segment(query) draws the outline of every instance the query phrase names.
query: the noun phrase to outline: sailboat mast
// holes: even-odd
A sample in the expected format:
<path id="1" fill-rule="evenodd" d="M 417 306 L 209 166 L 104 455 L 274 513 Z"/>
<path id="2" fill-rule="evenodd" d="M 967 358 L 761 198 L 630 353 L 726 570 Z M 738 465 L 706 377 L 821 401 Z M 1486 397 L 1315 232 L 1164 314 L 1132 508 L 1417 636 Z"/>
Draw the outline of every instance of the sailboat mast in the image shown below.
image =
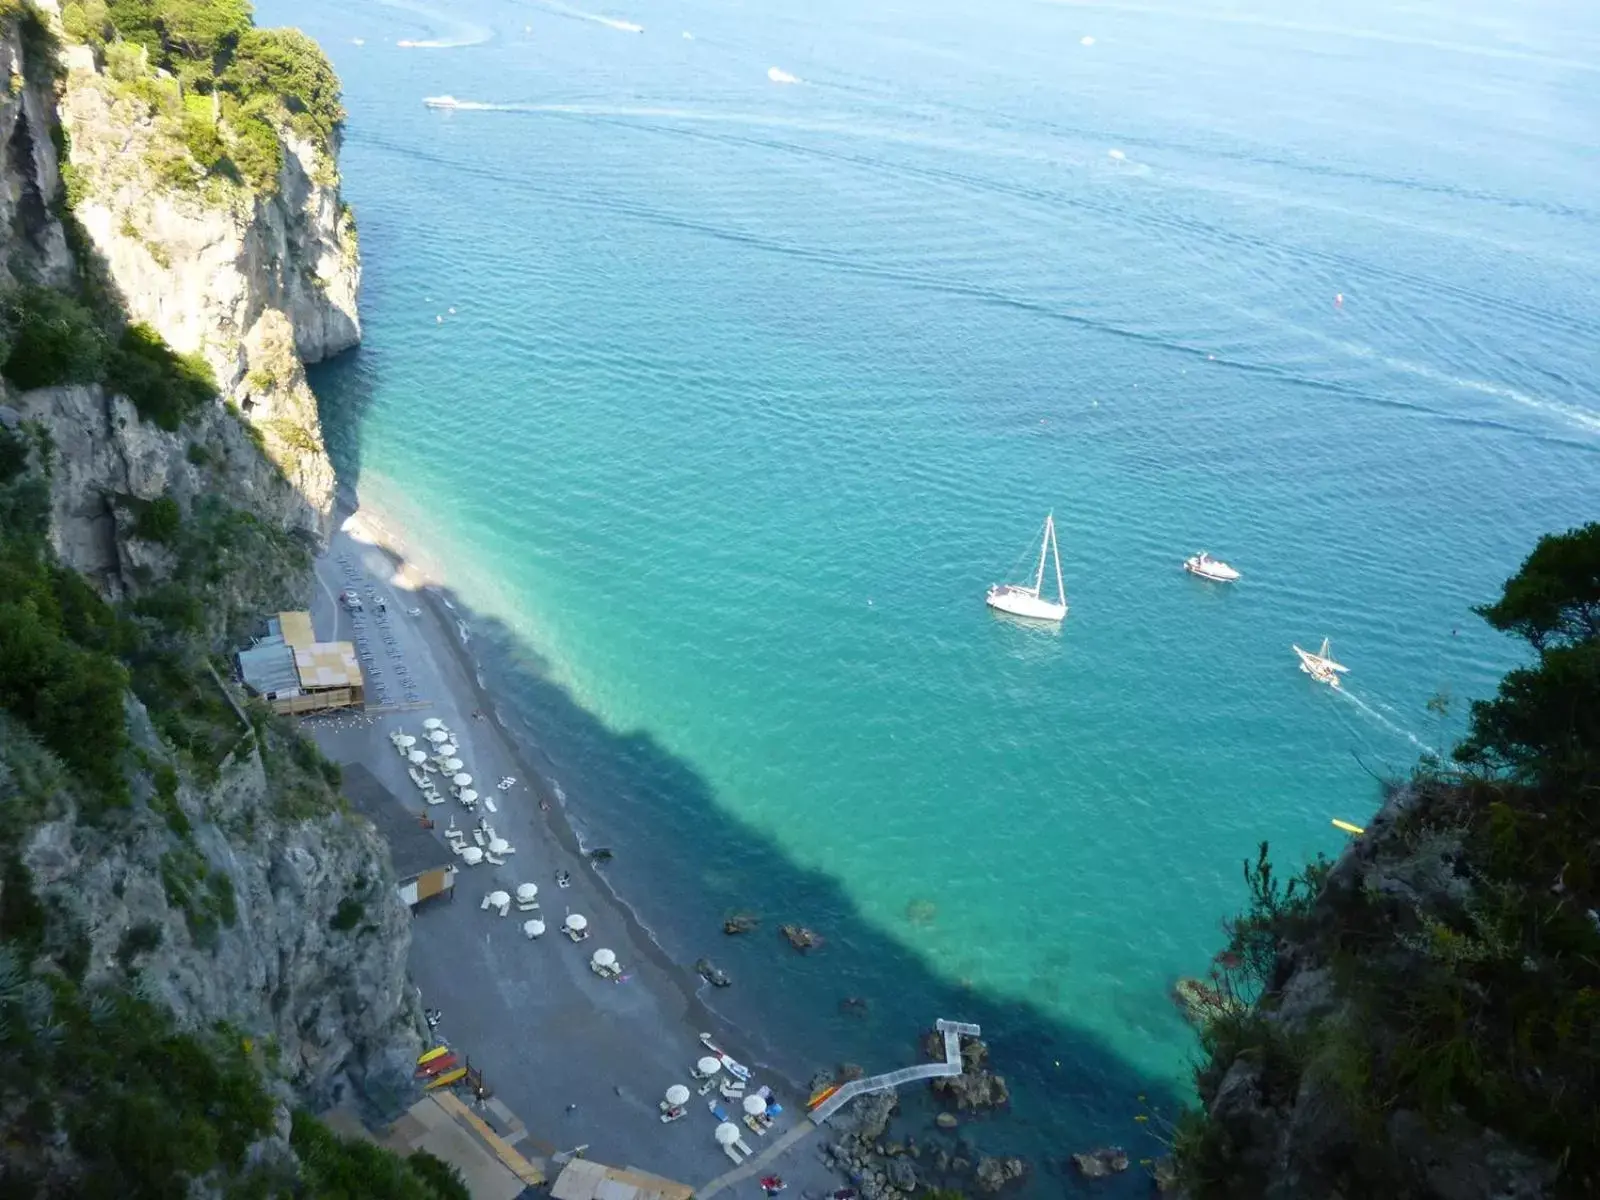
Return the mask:
<path id="1" fill-rule="evenodd" d="M 1047 554 L 1051 541 L 1053 521 L 1053 515 L 1047 514 L 1046 524 L 1041 544 L 1041 549 L 1033 590 L 1035 597 L 1039 596 L 1041 592 L 1044 568 Z"/>
<path id="2" fill-rule="evenodd" d="M 1054 555 L 1058 587 L 1058 602 L 1064 604 L 1065 600 L 1064 585 L 1060 555 L 1052 518 L 1048 522 L 1051 545 Z"/>

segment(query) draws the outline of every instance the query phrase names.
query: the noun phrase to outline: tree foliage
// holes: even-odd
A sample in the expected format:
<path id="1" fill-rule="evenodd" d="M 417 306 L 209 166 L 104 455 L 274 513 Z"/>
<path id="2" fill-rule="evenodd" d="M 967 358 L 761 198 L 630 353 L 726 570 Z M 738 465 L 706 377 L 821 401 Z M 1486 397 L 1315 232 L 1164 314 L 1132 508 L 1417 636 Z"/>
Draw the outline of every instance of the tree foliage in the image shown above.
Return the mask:
<path id="1" fill-rule="evenodd" d="M 0 342 L 5 348 L 0 372 L 21 390 L 94 381 L 100 377 L 106 358 L 106 339 L 94 314 L 69 296 L 49 288 L 28 285 L 16 288 L 0 297 Z"/>
<path id="2" fill-rule="evenodd" d="M 216 399 L 218 392 L 214 374 L 200 355 L 177 355 L 149 325 L 134 323 L 125 327 L 108 357 L 106 379 L 108 386 L 129 398 L 142 418 L 170 432 L 175 431 L 198 409 Z"/>

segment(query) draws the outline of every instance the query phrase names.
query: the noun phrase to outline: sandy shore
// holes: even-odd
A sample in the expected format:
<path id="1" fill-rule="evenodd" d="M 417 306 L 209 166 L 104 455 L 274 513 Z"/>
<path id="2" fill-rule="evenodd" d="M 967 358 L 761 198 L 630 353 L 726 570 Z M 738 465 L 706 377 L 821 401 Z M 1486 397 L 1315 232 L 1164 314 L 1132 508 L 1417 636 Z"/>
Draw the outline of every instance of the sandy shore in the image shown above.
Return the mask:
<path id="1" fill-rule="evenodd" d="M 766 1140 L 747 1132 L 744 1139 L 758 1151 L 802 1119 L 804 1096 L 748 1058 L 697 997 L 698 977 L 667 959 L 583 857 L 565 812 L 496 721 L 437 572 L 408 561 L 395 533 L 358 514 L 336 535 L 318 565 L 313 620 L 319 638 L 352 639 L 355 630 L 335 599 L 343 587 L 372 585 L 387 602 L 389 645 L 378 635 L 369 611 L 366 628 L 378 657 L 368 685 L 384 684 L 390 703 L 404 704 L 413 692 L 426 707 L 379 717 L 322 718 L 306 727 L 333 760 L 363 762 L 415 813 L 425 808 L 387 734 L 397 727 L 421 736 L 423 719 L 437 715 L 454 732 L 466 769 L 500 812 L 480 811 L 516 849 L 502 868 L 486 864 L 461 870 L 453 902 L 432 901 L 416 913 L 409 969 L 426 1005 L 444 1010 L 439 1033 L 483 1071 L 491 1090 L 529 1127 L 523 1153 L 544 1156 L 587 1143 L 589 1157 L 608 1164 L 634 1166 L 700 1188 L 732 1167 L 711 1137 L 716 1123 L 703 1099 L 693 1096 L 685 1119 L 661 1124 L 656 1105 L 672 1083 L 691 1084 L 689 1069 L 702 1052 L 698 1033 L 709 1030 L 728 1051 L 755 1070 L 753 1083 L 770 1085 L 788 1111 Z M 549 932 L 537 941 L 524 938 L 515 908 L 507 919 L 479 909 L 484 894 L 528 882 L 537 883 Z M 822 1166 L 816 1138 L 801 1140 L 774 1165 L 796 1191 L 829 1191 L 840 1182 Z M 622 982 L 604 982 L 589 969 L 589 956 L 600 946 L 614 950 L 626 974 Z M 592 938 L 576 946 L 557 931 L 568 912 L 589 918 Z M 459 805 L 449 801 L 429 812 L 444 828 L 452 814 L 463 828 L 475 823 Z M 496 790 L 495 782 L 508 774 L 518 781 L 507 793 Z M 558 870 L 571 874 L 570 888 L 556 887 Z M 753 1181 L 735 1191 L 758 1195 Z"/>

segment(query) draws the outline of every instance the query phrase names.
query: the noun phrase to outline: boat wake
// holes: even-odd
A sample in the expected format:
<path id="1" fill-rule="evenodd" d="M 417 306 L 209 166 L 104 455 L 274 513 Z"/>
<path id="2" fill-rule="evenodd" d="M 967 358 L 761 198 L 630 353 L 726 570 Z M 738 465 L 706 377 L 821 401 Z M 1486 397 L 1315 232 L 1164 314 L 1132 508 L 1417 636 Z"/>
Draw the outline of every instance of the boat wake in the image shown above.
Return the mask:
<path id="1" fill-rule="evenodd" d="M 400 39 L 394 43 L 399 49 L 455 49 L 481 45 L 490 41 L 493 35 L 490 28 L 454 19 L 448 14 L 423 5 L 410 3 L 405 0 L 383 0 L 384 6 L 416 15 L 435 27 L 442 27 L 453 31 L 449 34 L 438 38 Z"/>
<path id="2" fill-rule="evenodd" d="M 1429 746 L 1411 732 L 1387 717 L 1376 708 L 1361 699 L 1346 688 L 1340 688 L 1334 692 L 1353 704 L 1373 721 L 1395 735 L 1407 740 L 1417 749 L 1425 753 L 1433 753 L 1434 748 Z"/>
<path id="3" fill-rule="evenodd" d="M 551 0 L 547 0 L 545 7 L 553 12 L 576 19 L 598 24 L 622 32 L 640 34 L 644 33 L 644 27 L 633 22 L 577 9 Z"/>
<path id="4" fill-rule="evenodd" d="M 783 85 L 793 85 L 805 82 L 796 76 L 777 67 L 773 66 L 768 69 L 767 76 L 771 82 Z"/>

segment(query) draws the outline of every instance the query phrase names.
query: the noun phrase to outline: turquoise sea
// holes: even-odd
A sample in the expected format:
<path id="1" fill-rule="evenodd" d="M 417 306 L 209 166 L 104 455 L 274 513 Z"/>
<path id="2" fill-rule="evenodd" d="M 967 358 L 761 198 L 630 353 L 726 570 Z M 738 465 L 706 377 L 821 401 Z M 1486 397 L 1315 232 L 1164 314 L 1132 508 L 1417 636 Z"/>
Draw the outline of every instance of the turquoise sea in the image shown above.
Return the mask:
<path id="1" fill-rule="evenodd" d="M 427 548 L 467 610 L 487 673 L 593 843 L 615 848 L 614 882 L 681 962 L 711 951 L 740 983 L 711 999 L 796 1075 L 843 1058 L 898 1066 L 916 1027 L 940 1015 L 984 1020 L 1020 1096 L 1002 1141 L 1060 1155 L 1110 1136 L 1135 1145 L 1138 1103 L 1181 1099 L 1193 1043 L 1168 994 L 1177 976 L 1203 972 L 1243 891 L 1239 861 L 1265 839 L 1286 867 L 1342 845 L 1332 817 L 1361 822 L 1378 804 L 1376 780 L 1459 733 L 1465 701 L 1486 694 L 1516 653 L 1472 616 L 1543 532 L 1600 516 L 1600 8 L 1574 0 L 1117 3 L 661 0 L 259 0 L 262 21 L 300 24 L 328 48 L 346 85 L 345 183 L 364 241 L 366 344 L 313 376 L 344 479 Z M 1024 555 L 1055 510 L 1072 613 L 1058 631 L 995 618 L 982 595 Z M 740 907 L 815 926 L 831 945 L 805 960 L 770 935 L 724 940 L 717 920 Z M 1351 672 L 1342 696 L 1301 675 L 1289 646 L 1328 638 Z M 1204 547 L 1245 572 L 1226 590 L 1185 576 L 1180 559 Z M 865 1019 L 836 1010 L 846 994 L 872 1002 Z M 444 93 L 470 103 L 447 113 L 421 103 Z M 1454 700 L 1445 720 L 1424 707 L 1439 692 Z"/>

